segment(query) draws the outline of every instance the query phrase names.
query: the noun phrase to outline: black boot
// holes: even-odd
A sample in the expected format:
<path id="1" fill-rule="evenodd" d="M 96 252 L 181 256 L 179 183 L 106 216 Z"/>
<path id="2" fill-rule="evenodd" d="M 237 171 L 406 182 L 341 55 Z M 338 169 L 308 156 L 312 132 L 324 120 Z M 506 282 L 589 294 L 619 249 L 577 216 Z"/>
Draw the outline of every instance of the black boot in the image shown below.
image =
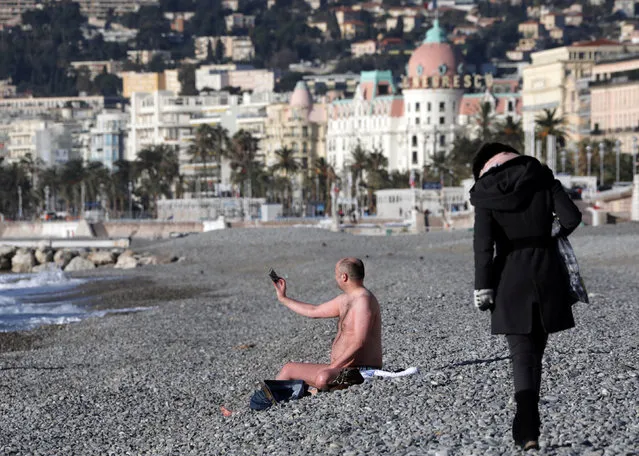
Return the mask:
<path id="1" fill-rule="evenodd" d="M 526 450 L 539 448 L 538 441 L 539 435 L 540 419 L 539 415 L 537 393 L 531 390 L 525 390 L 515 393 L 515 399 L 517 408 L 513 422 L 512 432 L 513 438 L 516 444 Z"/>

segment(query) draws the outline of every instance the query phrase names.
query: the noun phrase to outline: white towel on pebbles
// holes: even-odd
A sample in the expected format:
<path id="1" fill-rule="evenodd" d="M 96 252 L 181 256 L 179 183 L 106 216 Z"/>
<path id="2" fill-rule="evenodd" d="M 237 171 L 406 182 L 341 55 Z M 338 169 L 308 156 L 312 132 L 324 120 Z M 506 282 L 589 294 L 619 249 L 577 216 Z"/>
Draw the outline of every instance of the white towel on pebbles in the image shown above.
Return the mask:
<path id="1" fill-rule="evenodd" d="M 365 380 L 367 380 L 375 376 L 380 377 L 388 377 L 392 378 L 401 377 L 405 376 L 412 375 L 419 372 L 418 367 L 410 367 L 402 371 L 396 372 L 385 371 L 380 369 L 374 369 L 360 370 L 360 373 Z"/>

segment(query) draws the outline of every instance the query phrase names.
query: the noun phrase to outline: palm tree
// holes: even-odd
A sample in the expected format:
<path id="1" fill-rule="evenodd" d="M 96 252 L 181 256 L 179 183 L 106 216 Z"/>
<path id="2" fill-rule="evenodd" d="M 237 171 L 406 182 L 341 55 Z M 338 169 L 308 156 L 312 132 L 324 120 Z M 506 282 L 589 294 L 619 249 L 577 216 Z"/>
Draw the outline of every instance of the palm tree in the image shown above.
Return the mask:
<path id="1" fill-rule="evenodd" d="M 323 157 L 319 157 L 314 164 L 314 173 L 319 177 L 320 189 L 320 193 L 324 195 L 325 209 L 325 214 L 331 214 L 332 206 L 332 200 L 331 196 L 332 184 L 337 180 L 337 176 L 332 166 Z"/>
<path id="2" fill-rule="evenodd" d="M 484 102 L 480 105 L 480 109 L 476 116 L 476 121 L 479 131 L 479 136 L 483 143 L 491 140 L 493 136 L 494 132 L 493 124 L 494 122 L 494 116 L 492 112 L 492 105 L 488 102 Z"/>
<path id="3" fill-rule="evenodd" d="M 244 130 L 239 130 L 233 137 L 231 141 L 231 145 L 228 151 L 228 155 L 230 159 L 230 165 L 233 172 L 232 177 L 235 183 L 242 183 L 245 187 L 245 195 L 250 198 L 252 195 L 251 183 L 255 169 L 259 168 L 259 164 L 255 161 L 258 147 L 257 139 L 249 132 Z"/>
<path id="4" fill-rule="evenodd" d="M 157 218 L 157 201 L 161 195 L 171 196 L 171 190 L 175 180 L 178 175 L 179 167 L 177 148 L 166 144 L 148 146 L 138 152 L 136 162 L 136 169 L 138 176 L 143 199 L 146 199 L 148 209 L 152 204 L 154 216 Z"/>
<path id="5" fill-rule="evenodd" d="M 53 196 L 54 204 L 54 208 L 55 208 L 59 193 L 64 183 L 62 179 L 62 173 L 59 167 L 54 166 L 54 167 L 45 168 L 40 173 L 38 181 L 38 188 L 36 192 L 38 201 L 42 202 L 44 198 L 45 188 L 49 186 L 49 193 Z"/>
<path id="6" fill-rule="evenodd" d="M 352 183 L 351 194 L 357 197 L 359 192 L 357 191 L 360 184 L 366 185 L 362 181 L 363 174 L 370 155 L 366 151 L 358 140 L 357 146 L 351 151 L 351 159 L 350 170 L 352 174 L 353 181 Z"/>
<path id="7" fill-rule="evenodd" d="M 118 210 L 122 213 L 128 210 L 129 198 L 129 181 L 132 186 L 131 198 L 133 198 L 133 188 L 136 182 L 136 177 L 135 162 L 124 160 L 119 160 L 114 163 L 114 167 L 111 174 L 111 179 L 115 195 L 114 199 L 117 203 Z"/>
<path id="8" fill-rule="evenodd" d="M 439 181 L 441 177 L 439 172 L 435 171 L 433 176 L 429 174 L 430 168 L 437 169 L 442 168 L 442 164 L 446 163 L 447 172 L 452 172 L 456 182 L 469 177 L 472 175 L 472 170 L 471 165 L 473 158 L 483 142 L 478 138 L 473 139 L 461 134 L 456 136 L 450 153 L 447 157 L 444 155 L 437 155 L 435 156 L 431 167 L 425 167 L 425 177 Z"/>
<path id="9" fill-rule="evenodd" d="M 66 207 L 66 211 L 70 213 L 78 213 L 82 209 L 80 204 L 82 183 L 86 177 L 86 171 L 82 159 L 74 159 L 66 162 L 61 171 L 61 182 L 60 195 L 65 201 Z"/>
<path id="10" fill-rule="evenodd" d="M 20 188 L 22 199 L 23 216 L 31 210 L 35 209 L 35 204 L 37 199 L 33 195 L 30 176 L 26 170 L 18 164 L 14 163 L 8 166 L 3 166 L 0 162 L 0 213 L 15 219 L 19 213 L 18 194 L 18 188 Z"/>
<path id="11" fill-rule="evenodd" d="M 274 171 L 283 173 L 288 182 L 286 202 L 285 206 L 288 212 L 292 205 L 293 189 L 292 184 L 292 180 L 301 169 L 301 164 L 294 158 L 295 152 L 288 147 L 284 147 L 275 151 L 275 154 L 277 158 L 277 162 L 272 167 Z"/>
<path id="12" fill-rule="evenodd" d="M 219 172 L 219 161 L 227 152 L 229 144 L 228 131 L 219 125 L 213 127 L 207 124 L 202 124 L 197 128 L 194 140 L 189 146 L 186 153 L 191 156 L 191 163 L 201 163 L 203 171 L 202 173 L 206 182 L 205 186 L 208 192 L 208 173 L 207 164 L 210 162 L 217 162 Z"/>
<path id="13" fill-rule="evenodd" d="M 445 152 L 437 152 L 432 157 L 430 163 L 424 166 L 423 171 L 423 179 L 426 181 L 439 181 L 443 187 L 445 174 L 454 175 L 453 167 L 448 157 Z"/>
<path id="14" fill-rule="evenodd" d="M 520 151 L 524 148 L 524 134 L 521 119 L 515 122 L 511 116 L 509 116 L 503 121 L 498 124 L 497 138 L 500 142 L 508 144 Z"/>
<path id="15" fill-rule="evenodd" d="M 557 108 L 551 109 L 544 109 L 542 115 L 537 116 L 535 120 L 537 137 L 542 140 L 545 140 L 547 136 L 552 135 L 556 137 L 559 145 L 563 145 L 566 137 L 566 131 L 564 127 L 566 122 L 564 116 L 557 116 Z"/>
<path id="16" fill-rule="evenodd" d="M 376 203 L 373 197 L 374 191 L 383 188 L 388 180 L 388 160 L 381 150 L 375 148 L 369 155 L 366 164 L 365 171 L 367 176 L 366 183 L 368 194 L 368 205 L 372 212 L 376 212 Z"/>

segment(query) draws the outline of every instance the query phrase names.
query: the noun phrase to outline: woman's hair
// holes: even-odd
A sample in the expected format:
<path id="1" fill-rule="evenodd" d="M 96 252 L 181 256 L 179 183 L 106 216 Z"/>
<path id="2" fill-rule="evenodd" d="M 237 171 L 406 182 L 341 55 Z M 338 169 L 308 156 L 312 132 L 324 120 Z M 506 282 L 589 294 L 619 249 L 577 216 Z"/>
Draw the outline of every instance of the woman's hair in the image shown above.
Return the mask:
<path id="1" fill-rule="evenodd" d="M 472 163 L 472 169 L 475 180 L 478 180 L 481 171 L 486 163 L 494 156 L 502 152 L 511 152 L 519 155 L 519 151 L 508 145 L 496 142 L 491 143 L 484 143 L 476 153 Z"/>

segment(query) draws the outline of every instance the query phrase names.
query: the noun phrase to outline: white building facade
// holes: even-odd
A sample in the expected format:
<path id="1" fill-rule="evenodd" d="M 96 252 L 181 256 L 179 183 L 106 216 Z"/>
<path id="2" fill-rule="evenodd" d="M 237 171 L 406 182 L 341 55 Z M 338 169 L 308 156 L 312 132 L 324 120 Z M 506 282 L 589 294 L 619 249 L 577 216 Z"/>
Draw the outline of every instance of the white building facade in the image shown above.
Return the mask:
<path id="1" fill-rule="evenodd" d="M 86 161 L 97 161 L 103 163 L 106 168 L 113 169 L 114 164 L 119 160 L 125 159 L 126 155 L 126 139 L 128 135 L 128 126 L 130 115 L 119 111 L 106 111 L 97 115 L 95 126 L 90 131 L 90 145 L 89 154 L 85 158 Z"/>
<path id="2" fill-rule="evenodd" d="M 369 151 L 381 150 L 388 160 L 388 171 L 404 171 L 413 170 L 420 174 L 423 167 L 430 164 L 435 154 L 449 153 L 459 129 L 459 114 L 465 94 L 468 89 L 483 90 L 493 84 L 492 75 L 466 74 L 455 49 L 446 39 L 446 34 L 435 19 L 433 26 L 427 33 L 423 42 L 414 52 L 410 59 L 402 82 L 403 93 L 399 94 L 390 71 L 374 71 L 362 73 L 353 99 L 333 101 L 328 108 L 327 145 L 327 160 L 337 171 L 346 169 L 350 163 L 352 150 L 359 144 Z"/>

